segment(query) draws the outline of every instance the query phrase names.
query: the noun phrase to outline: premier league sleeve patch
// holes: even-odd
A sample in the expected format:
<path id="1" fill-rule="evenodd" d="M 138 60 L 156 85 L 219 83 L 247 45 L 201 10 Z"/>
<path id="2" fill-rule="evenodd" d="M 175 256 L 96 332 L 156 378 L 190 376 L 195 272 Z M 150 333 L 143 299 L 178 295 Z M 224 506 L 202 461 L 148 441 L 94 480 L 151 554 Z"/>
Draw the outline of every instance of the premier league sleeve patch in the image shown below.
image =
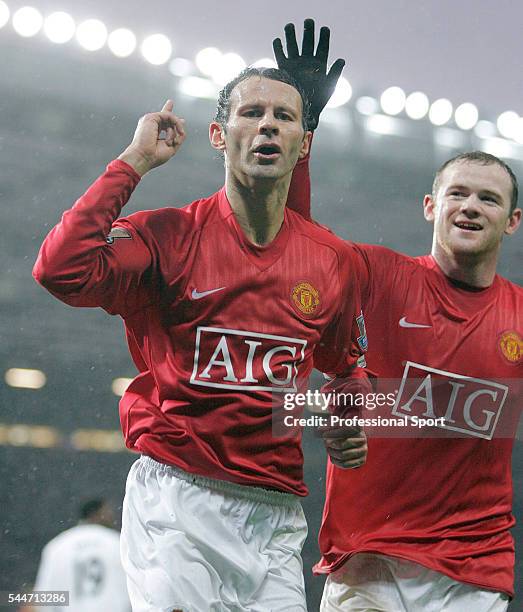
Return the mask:
<path id="1" fill-rule="evenodd" d="M 116 239 L 132 239 L 131 235 L 126 229 L 119 227 L 114 227 L 106 238 L 107 244 L 113 244 Z"/>

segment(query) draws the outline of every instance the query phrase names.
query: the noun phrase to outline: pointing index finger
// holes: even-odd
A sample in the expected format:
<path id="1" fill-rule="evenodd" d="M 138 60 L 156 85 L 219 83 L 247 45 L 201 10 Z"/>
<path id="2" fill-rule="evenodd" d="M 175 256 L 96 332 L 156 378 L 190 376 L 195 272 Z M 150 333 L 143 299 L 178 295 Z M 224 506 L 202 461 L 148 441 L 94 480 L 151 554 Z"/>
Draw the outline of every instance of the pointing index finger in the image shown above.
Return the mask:
<path id="1" fill-rule="evenodd" d="M 172 112 L 174 104 L 172 100 L 170 99 L 168 99 L 165 103 L 162 108 L 162 112 L 165 111 Z"/>

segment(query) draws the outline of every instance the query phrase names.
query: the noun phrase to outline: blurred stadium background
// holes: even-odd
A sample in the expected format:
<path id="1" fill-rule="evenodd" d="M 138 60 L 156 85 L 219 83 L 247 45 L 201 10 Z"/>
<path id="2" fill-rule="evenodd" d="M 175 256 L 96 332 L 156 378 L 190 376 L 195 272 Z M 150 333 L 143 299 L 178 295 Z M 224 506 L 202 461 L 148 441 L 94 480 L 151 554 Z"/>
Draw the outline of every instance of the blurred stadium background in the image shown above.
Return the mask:
<path id="1" fill-rule="evenodd" d="M 121 34 L 107 40 L 97 24 L 77 29 L 62 16 L 43 22 L 28 11 L 16 20 L 16 9 L 0 1 L 0 100 L 1 236 L 3 262 L 0 286 L 0 476 L 2 502 L 0 508 L 0 590 L 27 588 L 33 582 L 42 546 L 52 537 L 75 522 L 78 503 L 93 495 L 105 495 L 120 507 L 127 471 L 135 456 L 124 449 L 118 422 L 117 397 L 135 372 L 127 353 L 121 321 L 94 310 L 79 311 L 62 305 L 37 286 L 31 278 L 31 269 L 43 237 L 72 203 L 131 139 L 139 115 L 159 108 L 168 96 L 175 99 L 175 111 L 187 121 L 188 139 L 174 161 L 144 178 L 125 212 L 168 205 L 179 206 L 215 191 L 223 183 L 223 164 L 208 145 L 207 130 L 218 85 L 242 68 L 240 59 L 209 50 L 195 58 L 179 58 L 162 39 L 151 40 L 149 50 L 136 48 L 128 59 L 121 57 L 131 48 L 132 36 Z M 338 92 L 337 107 L 326 111 L 315 139 L 313 154 L 313 203 L 316 219 L 334 228 L 339 235 L 358 241 L 384 244 L 415 256 L 430 250 L 431 232 L 422 217 L 421 199 L 430 188 L 434 170 L 446 159 L 460 151 L 481 148 L 505 158 L 523 179 L 523 119 L 514 114 L 483 116 L 470 106 L 458 111 L 447 103 L 394 90 L 379 89 L 359 91 L 347 82 Z M 311 566 L 317 558 L 316 536 L 321 515 L 325 460 L 322 448 L 309 430 L 305 432 L 306 479 L 312 494 L 303 502 L 311 526 L 304 556 L 310 610 L 317 610 L 323 579 L 311 577 Z M 523 283 L 523 243 L 519 235 L 505 243 L 500 272 L 514 282 Z M 523 505 L 523 443 L 517 440 L 514 456 L 515 515 L 520 518 Z M 519 555 L 516 585 L 523 580 L 523 528 L 514 529 Z M 510 610 L 523 610 L 523 604 L 517 599 Z M 281 20 L 272 34 L 277 34 L 285 20 Z"/>

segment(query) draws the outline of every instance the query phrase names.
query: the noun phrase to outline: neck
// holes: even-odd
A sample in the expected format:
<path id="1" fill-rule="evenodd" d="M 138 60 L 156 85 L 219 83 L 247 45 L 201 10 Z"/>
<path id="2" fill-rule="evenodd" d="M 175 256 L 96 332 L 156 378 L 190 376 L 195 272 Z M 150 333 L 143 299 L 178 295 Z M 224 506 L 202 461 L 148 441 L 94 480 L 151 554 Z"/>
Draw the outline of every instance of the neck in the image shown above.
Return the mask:
<path id="1" fill-rule="evenodd" d="M 472 287 L 482 288 L 486 288 L 493 284 L 496 273 L 498 254 L 497 252 L 489 257 L 485 257 L 485 253 L 478 255 L 466 253 L 462 254 L 451 253 L 444 251 L 439 245 L 434 244 L 432 250 L 432 255 L 443 272 L 448 277 L 452 279 L 466 284 Z"/>
<path id="2" fill-rule="evenodd" d="M 239 225 L 249 240 L 257 246 L 263 246 L 271 242 L 277 235 L 283 223 L 285 206 L 290 184 L 290 175 L 278 180 L 260 179 L 242 182 L 231 173 L 226 172 L 226 194 Z"/>

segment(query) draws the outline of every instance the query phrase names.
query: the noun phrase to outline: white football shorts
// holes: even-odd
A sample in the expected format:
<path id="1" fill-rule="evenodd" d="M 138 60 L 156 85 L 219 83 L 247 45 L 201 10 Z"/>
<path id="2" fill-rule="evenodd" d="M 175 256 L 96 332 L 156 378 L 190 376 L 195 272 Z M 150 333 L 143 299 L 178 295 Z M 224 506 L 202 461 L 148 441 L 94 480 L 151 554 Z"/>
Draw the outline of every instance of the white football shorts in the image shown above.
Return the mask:
<path id="1" fill-rule="evenodd" d="M 301 555 L 301 550 L 307 534 L 307 526 L 299 499 L 294 495 L 200 477 L 143 456 L 131 466 L 127 481 L 122 520 L 121 553 L 133 612 L 171 612 L 177 610 L 189 612 L 307 612 Z"/>
<path id="2" fill-rule="evenodd" d="M 506 612 L 510 600 L 506 594 L 482 589 L 473 585 L 456 581 L 445 575 L 414 562 L 384 555 L 358 553 L 350 558 L 342 567 L 328 576 L 324 589 L 320 612 Z"/>

